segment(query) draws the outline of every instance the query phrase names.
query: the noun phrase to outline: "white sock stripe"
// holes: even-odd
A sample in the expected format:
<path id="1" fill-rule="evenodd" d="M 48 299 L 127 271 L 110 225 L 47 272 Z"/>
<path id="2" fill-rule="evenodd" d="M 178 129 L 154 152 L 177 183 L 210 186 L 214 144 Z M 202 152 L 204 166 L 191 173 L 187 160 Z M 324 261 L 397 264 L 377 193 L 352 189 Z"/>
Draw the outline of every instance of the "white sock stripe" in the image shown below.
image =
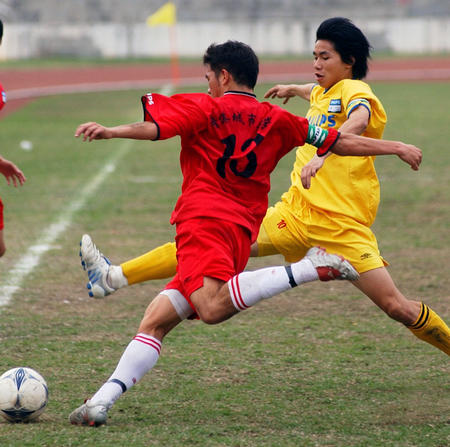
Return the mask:
<path id="1" fill-rule="evenodd" d="M 238 294 L 238 299 L 240 304 L 242 305 L 243 309 L 246 309 L 250 307 L 246 304 L 242 295 L 241 292 L 239 281 L 239 275 L 236 275 L 235 277 L 236 287 Z"/>
<path id="2" fill-rule="evenodd" d="M 157 351 L 158 355 L 160 354 L 161 348 L 161 342 L 155 338 L 154 337 L 143 334 L 140 333 L 135 336 L 133 340 L 140 342 L 152 347 Z"/>
<path id="3" fill-rule="evenodd" d="M 240 275 L 235 275 L 231 280 L 232 295 L 231 293 L 233 303 L 238 310 L 244 310 L 250 307 L 246 305 L 242 297 L 239 285 L 238 276 Z"/>
<path id="4" fill-rule="evenodd" d="M 237 310 L 241 310 L 236 301 L 234 289 L 233 283 L 234 279 L 234 277 L 228 281 L 229 292 L 234 306 Z"/>

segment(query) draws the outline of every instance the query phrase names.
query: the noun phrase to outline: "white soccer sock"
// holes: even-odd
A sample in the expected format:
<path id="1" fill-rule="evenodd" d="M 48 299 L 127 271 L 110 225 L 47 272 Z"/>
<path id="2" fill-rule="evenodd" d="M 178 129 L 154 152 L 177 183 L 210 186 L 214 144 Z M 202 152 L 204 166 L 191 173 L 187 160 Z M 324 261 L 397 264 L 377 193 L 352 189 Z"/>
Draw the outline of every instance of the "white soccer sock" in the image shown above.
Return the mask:
<path id="1" fill-rule="evenodd" d="M 123 273 L 122 267 L 119 265 L 120 266 L 115 265 L 111 265 L 108 272 L 107 278 L 107 282 L 109 286 L 115 289 L 119 289 L 128 285 L 128 281 L 126 277 Z"/>
<path id="2" fill-rule="evenodd" d="M 298 285 L 318 279 L 318 273 L 310 260 L 303 258 L 302 260 L 289 266 L 281 266 L 266 268 L 250 272 L 243 272 L 233 277 L 228 283 L 229 290 L 232 301 L 237 310 L 241 311 L 255 304 L 261 300 L 269 298 Z"/>
<path id="3" fill-rule="evenodd" d="M 135 384 L 151 369 L 152 369 L 158 360 L 161 348 L 161 342 L 157 339 L 147 334 L 139 333 L 134 338 L 129 344 L 125 350 L 115 370 L 106 383 L 101 386 L 101 387 L 90 400 L 91 403 L 101 403 L 106 404 L 109 409 L 121 395 Z"/>

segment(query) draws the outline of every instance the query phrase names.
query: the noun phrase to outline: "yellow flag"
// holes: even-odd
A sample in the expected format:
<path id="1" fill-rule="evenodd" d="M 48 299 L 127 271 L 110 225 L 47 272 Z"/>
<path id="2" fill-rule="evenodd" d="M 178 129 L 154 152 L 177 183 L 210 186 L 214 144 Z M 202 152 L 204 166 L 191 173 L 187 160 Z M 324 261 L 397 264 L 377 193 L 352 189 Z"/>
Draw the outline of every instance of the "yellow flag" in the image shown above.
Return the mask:
<path id="1" fill-rule="evenodd" d="M 155 26 L 163 24 L 174 25 L 176 21 L 176 7 L 173 2 L 169 1 L 160 7 L 156 12 L 152 14 L 147 18 L 146 22 L 148 26 Z"/>

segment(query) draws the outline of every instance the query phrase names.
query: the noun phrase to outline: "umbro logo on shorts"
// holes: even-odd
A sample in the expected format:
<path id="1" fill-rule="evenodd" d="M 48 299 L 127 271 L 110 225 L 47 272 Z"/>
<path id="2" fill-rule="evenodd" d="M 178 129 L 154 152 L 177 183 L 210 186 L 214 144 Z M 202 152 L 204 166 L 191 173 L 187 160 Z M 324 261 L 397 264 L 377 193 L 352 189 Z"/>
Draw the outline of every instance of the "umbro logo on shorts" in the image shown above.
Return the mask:
<path id="1" fill-rule="evenodd" d="M 372 255 L 371 253 L 365 253 L 360 256 L 361 260 L 364 260 L 369 258 L 373 256 Z"/>

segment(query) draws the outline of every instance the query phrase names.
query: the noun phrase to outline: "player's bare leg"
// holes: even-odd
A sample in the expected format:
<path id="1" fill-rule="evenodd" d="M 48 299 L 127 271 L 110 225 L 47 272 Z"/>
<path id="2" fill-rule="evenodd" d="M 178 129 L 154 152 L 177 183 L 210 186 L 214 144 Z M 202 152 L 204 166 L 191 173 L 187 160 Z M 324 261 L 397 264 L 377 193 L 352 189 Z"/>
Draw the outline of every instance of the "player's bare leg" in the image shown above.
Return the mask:
<path id="1" fill-rule="evenodd" d="M 450 356 L 450 330 L 443 320 L 431 309 L 423 303 L 407 299 L 397 288 L 394 283 L 386 268 L 382 267 L 361 274 L 359 280 L 353 283 L 391 318 L 404 324 L 418 338 L 431 344 L 444 352 Z"/>

